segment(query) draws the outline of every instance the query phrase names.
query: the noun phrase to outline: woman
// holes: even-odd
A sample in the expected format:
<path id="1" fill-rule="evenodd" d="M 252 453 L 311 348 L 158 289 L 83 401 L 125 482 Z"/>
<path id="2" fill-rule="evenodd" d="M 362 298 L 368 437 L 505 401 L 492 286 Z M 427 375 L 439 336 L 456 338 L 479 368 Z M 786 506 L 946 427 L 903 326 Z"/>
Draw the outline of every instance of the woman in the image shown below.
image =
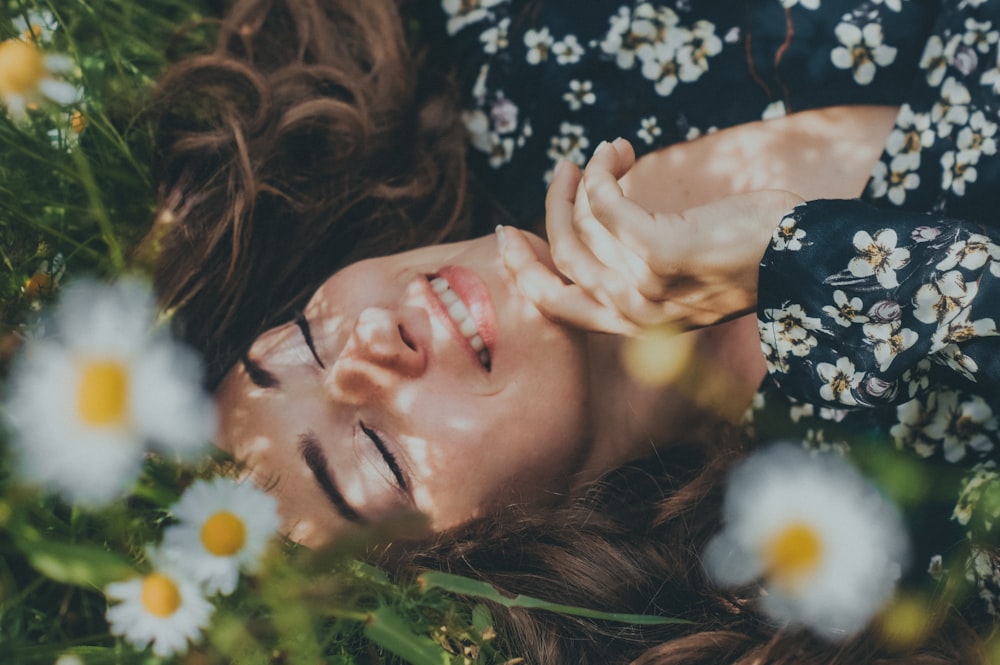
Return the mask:
<path id="1" fill-rule="evenodd" d="M 564 101 L 562 87 L 530 87 L 549 92 L 567 107 L 538 103 L 543 120 L 525 123 L 527 107 L 501 95 L 494 72 L 534 70 L 533 84 L 564 80 L 559 66 L 603 62 L 605 80 L 630 89 L 641 73 L 654 88 L 641 93 L 636 108 L 655 108 L 669 88 L 695 82 L 706 72 L 706 58 L 752 51 L 770 14 L 787 19 L 775 51 L 800 66 L 809 65 L 809 52 L 786 26 L 810 25 L 829 40 L 854 38 L 854 30 L 837 28 L 841 10 L 813 15 L 809 6 L 764 6 L 739 21 L 744 30 L 710 30 L 717 22 L 685 15 L 681 31 L 665 30 L 678 25 L 689 6 L 650 11 L 647 6 L 594 8 L 593 40 L 543 30 L 546 20 L 568 20 L 554 6 L 532 3 L 515 9 L 495 1 L 455 8 L 443 23 L 425 17 L 421 27 L 433 35 L 435 24 L 498 56 L 484 69 L 482 59 L 450 57 L 477 70 L 466 78 L 474 108 L 466 115 L 487 168 L 492 157 L 508 174 L 465 178 L 457 107 L 437 84 L 433 63 L 420 70 L 420 86 L 394 8 L 365 2 L 362 7 L 316 7 L 311 2 L 280 7 L 249 2 L 235 6 L 220 38 L 220 55 L 179 66 L 164 81 L 165 99 L 175 105 L 186 95 L 196 110 L 206 92 L 215 100 L 216 116 L 173 114 L 164 123 L 164 141 L 170 148 L 164 161 L 166 246 L 159 279 L 169 303 L 177 305 L 188 336 L 218 360 L 220 372 L 250 349 L 222 384 L 222 400 L 232 400 L 225 413 L 260 413 L 260 404 L 276 399 L 272 381 L 297 390 L 315 385 L 321 369 L 332 372 L 344 349 L 365 350 L 377 360 L 421 352 L 413 331 L 383 318 L 362 319 L 360 313 L 380 307 L 349 309 L 353 333 L 338 325 L 339 311 L 323 310 L 328 285 L 331 296 L 351 274 L 363 274 L 365 263 L 341 272 L 317 291 L 314 287 L 354 258 L 460 235 L 463 222 L 510 218 L 469 195 L 484 185 L 502 189 L 531 181 L 524 167 L 533 151 L 583 160 L 583 136 L 572 122 L 565 130 L 556 118 L 588 109 L 594 118 L 619 121 L 621 112 L 594 107 L 582 78 L 571 78 Z M 652 211 L 684 210 L 727 194 L 770 186 L 796 192 L 802 198 L 854 196 L 864 185 L 896 118 L 896 109 L 862 104 L 901 104 L 908 84 L 869 87 L 871 69 L 889 58 L 874 37 L 883 33 L 866 27 L 872 21 L 899 40 L 900 57 L 890 82 L 912 81 L 925 43 L 952 36 L 949 20 L 962 27 L 959 43 L 965 44 L 964 18 L 983 19 L 992 6 L 942 9 L 922 4 L 902 12 L 891 4 L 856 8 L 850 22 L 861 36 L 853 52 L 841 44 L 822 54 L 828 73 L 846 76 L 841 98 L 814 81 L 800 98 L 778 67 L 764 75 L 752 67 L 747 79 L 761 88 L 750 102 L 719 109 L 717 127 L 758 119 L 779 97 L 786 108 L 814 109 L 785 118 L 736 126 L 640 159 L 623 182 L 627 194 Z M 401 454 L 363 420 L 354 423 L 352 433 L 371 442 L 356 468 L 370 469 L 354 487 L 343 489 L 323 463 L 323 442 L 309 436 L 314 425 L 280 431 L 300 461 L 274 472 L 286 488 L 313 487 L 312 496 L 323 500 L 334 524 L 376 516 L 389 509 L 427 506 L 431 498 L 457 492 L 453 484 L 411 495 Z M 641 454 L 642 428 L 629 432 L 621 448 L 609 450 L 572 436 L 560 440 L 555 475 L 578 471 L 577 482 Z M 523 487 L 509 488 L 512 477 L 535 467 L 506 467 L 480 496 L 464 496 L 457 513 L 441 509 L 440 528 L 456 524 L 524 492 L 519 498 L 535 500 L 552 479 L 536 474 Z M 402 394 L 355 370 L 332 380 L 339 404 L 358 410 L 370 402 L 356 400 L 361 388 L 395 406 L 409 407 L 427 394 Z M 638 385 L 627 376 L 628 401 L 646 413 L 622 417 L 630 426 L 664 428 L 652 417 L 678 395 Z M 635 136 L 650 148 L 691 136 L 689 116 L 675 111 L 667 131 L 655 122 L 636 122 Z M 734 359 L 735 384 L 725 386 L 747 400 L 764 370 L 759 357 L 725 354 Z M 552 333 L 562 339 L 574 373 L 595 375 L 600 349 L 585 364 L 578 333 Z M 560 434 L 577 434 L 589 415 L 580 399 L 562 400 Z M 534 194 L 499 198 L 529 208 L 519 220 L 525 227 L 540 211 L 544 172 L 531 183 Z M 678 389 L 695 403 L 711 398 L 717 387 L 699 385 L 697 370 Z M 275 436 L 252 428 L 239 437 L 246 451 L 267 449 Z M 754 322 L 731 324 L 732 337 L 753 351 L 757 344 Z M 500 264 L 493 239 L 466 246 L 477 267 L 489 249 L 493 268 Z M 416 267 L 433 278 L 449 262 L 420 255 Z M 545 420 L 533 400 L 522 397 L 528 429 Z M 775 224 L 793 202 L 787 197 L 766 214 Z M 845 159 L 830 163 L 816 158 L 846 144 Z M 553 124 L 558 135 L 531 142 L 541 124 Z M 471 337 L 463 358 L 471 368 L 480 357 Z M 450 414 L 456 433 L 462 424 L 482 427 L 462 413 Z M 330 522 L 317 520 L 295 535 L 305 538 Z M 569 381 L 561 385 L 567 396 L 591 395 Z M 370 511 L 359 511 L 344 495 L 371 501 Z M 387 353 L 379 335 L 394 333 L 395 352 Z M 525 59 L 519 63 L 502 49 L 516 43 Z M 648 46 L 630 54 L 614 44 L 635 46 L 644 35 Z M 524 318 L 541 330 L 548 326 L 529 309 Z M 698 164 L 717 181 L 691 179 Z M 435 340 L 451 325 L 439 316 Z M 712 91 L 727 90 L 727 78 L 717 79 Z M 293 321 L 250 342 L 277 322 Z M 493 355 L 480 364 L 491 375 Z M 868 60 L 845 60 L 846 55 L 867 55 Z M 513 151 L 523 139 L 523 161 Z M 590 61 L 576 53 L 591 47 Z M 305 522 L 292 514 L 289 527 Z M 683 35 L 678 44 L 663 35 Z"/>

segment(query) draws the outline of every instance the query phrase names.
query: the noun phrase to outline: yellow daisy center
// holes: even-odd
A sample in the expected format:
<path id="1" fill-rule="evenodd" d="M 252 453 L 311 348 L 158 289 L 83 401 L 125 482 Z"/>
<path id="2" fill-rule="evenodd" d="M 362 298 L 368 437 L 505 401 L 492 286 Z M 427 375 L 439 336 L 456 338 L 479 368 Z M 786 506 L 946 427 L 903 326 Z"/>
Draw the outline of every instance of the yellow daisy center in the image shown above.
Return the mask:
<path id="1" fill-rule="evenodd" d="M 42 26 L 38 25 L 29 25 L 22 35 L 25 40 L 29 40 L 36 41 L 42 38 L 44 30 Z"/>
<path id="2" fill-rule="evenodd" d="M 78 386 L 77 405 L 79 416 L 86 425 L 97 427 L 124 424 L 128 410 L 129 375 L 126 367 L 117 361 L 103 359 L 84 362 L 80 370 L 80 378 Z"/>
<path id="3" fill-rule="evenodd" d="M 779 585 L 793 587 L 818 566 L 823 556 L 823 544 L 817 532 L 806 523 L 792 523 L 780 531 L 765 544 L 764 557 L 765 568 L 769 577 Z"/>
<path id="4" fill-rule="evenodd" d="M 46 73 L 42 53 L 38 48 L 30 44 L 16 40 L 8 40 L 0 43 L 0 94 L 22 94 L 37 88 L 39 83 Z"/>
<path id="5" fill-rule="evenodd" d="M 179 588 L 174 581 L 167 576 L 159 573 L 154 573 L 147 576 L 143 581 L 140 599 L 142 604 L 146 611 L 153 615 L 161 618 L 172 615 L 180 607 L 182 600 Z"/>
<path id="6" fill-rule="evenodd" d="M 244 522 L 238 517 L 229 511 L 219 511 L 207 519 L 203 524 L 200 535 L 202 543 L 208 552 L 217 556 L 232 556 L 243 548 L 246 538 L 246 530 Z"/>
<path id="7" fill-rule="evenodd" d="M 79 134 L 83 132 L 86 127 L 88 122 L 86 117 L 81 111 L 74 111 L 71 116 L 70 123 L 72 129 L 74 133 Z"/>

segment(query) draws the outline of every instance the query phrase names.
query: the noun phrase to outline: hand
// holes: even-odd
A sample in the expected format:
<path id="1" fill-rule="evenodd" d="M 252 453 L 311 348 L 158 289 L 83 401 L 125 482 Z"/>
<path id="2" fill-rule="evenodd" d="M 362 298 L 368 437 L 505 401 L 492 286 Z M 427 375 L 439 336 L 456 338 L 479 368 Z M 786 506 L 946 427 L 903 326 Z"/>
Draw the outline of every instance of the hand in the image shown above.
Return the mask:
<path id="1" fill-rule="evenodd" d="M 538 259 L 518 230 L 504 229 L 505 242 L 501 243 L 504 262 L 526 296 L 550 319 L 593 331 L 633 335 L 648 327 L 669 326 L 679 331 L 696 329 L 734 318 L 755 309 L 758 265 L 782 216 L 804 200 L 789 192 L 767 190 L 732 196 L 678 213 L 652 213 L 624 195 L 618 181 L 636 162 L 631 145 L 623 139 L 599 145 L 581 178 L 579 168 L 568 162 L 560 163 L 546 199 L 546 227 L 557 274 Z"/>

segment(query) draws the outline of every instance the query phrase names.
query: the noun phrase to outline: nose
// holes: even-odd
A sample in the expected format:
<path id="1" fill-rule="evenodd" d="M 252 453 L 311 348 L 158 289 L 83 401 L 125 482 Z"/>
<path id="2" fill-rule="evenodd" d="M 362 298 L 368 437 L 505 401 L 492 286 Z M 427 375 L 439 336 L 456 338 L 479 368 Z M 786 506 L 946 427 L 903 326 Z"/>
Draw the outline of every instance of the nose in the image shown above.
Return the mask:
<path id="1" fill-rule="evenodd" d="M 339 400 L 354 403 L 365 401 L 377 393 L 383 393 L 391 390 L 403 381 L 415 379 L 424 373 L 427 365 L 427 350 L 415 344 L 394 312 L 379 308 L 367 308 L 360 313 L 349 338 L 329 372 L 326 381 L 327 389 Z"/>

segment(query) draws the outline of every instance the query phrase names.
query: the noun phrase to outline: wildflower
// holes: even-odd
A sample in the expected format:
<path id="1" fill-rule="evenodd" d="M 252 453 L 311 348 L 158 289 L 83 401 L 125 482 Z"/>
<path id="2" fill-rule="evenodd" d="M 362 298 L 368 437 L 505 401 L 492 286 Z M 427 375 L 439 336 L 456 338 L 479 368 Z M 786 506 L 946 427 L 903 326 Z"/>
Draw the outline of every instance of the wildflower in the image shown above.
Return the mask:
<path id="1" fill-rule="evenodd" d="M 267 544 L 280 526 L 275 499 L 248 483 L 242 483 L 226 478 L 217 478 L 211 481 L 201 480 L 191 485 L 171 511 L 180 523 L 168 528 L 164 535 L 163 551 L 195 580 L 205 585 L 207 591 L 229 595 L 236 587 L 240 571 L 253 572 L 257 567 Z"/>
<path id="2" fill-rule="evenodd" d="M 830 639 L 846 637 L 861 629 L 889 599 L 900 576 L 908 542 L 898 512 L 840 456 L 833 454 L 814 454 L 787 444 L 767 448 L 745 461 L 732 473 L 723 507 L 723 530 L 712 539 L 705 553 L 706 570 L 717 584 L 728 586 L 746 585 L 760 579 L 764 592 L 761 601 L 765 612 L 778 622 L 803 625 Z"/>
<path id="3" fill-rule="evenodd" d="M 112 634 L 122 637 L 137 649 L 146 649 L 151 643 L 154 654 L 164 657 L 185 652 L 189 641 L 197 641 L 215 608 L 203 595 L 195 582 L 189 580 L 169 569 L 162 568 L 142 577 L 109 584 L 105 589 L 105 594 L 109 599 L 121 601 L 107 609 L 106 616 Z"/>
<path id="4" fill-rule="evenodd" d="M 52 12 L 45 10 L 41 11 L 29 10 L 25 15 L 14 17 L 12 21 L 14 27 L 23 41 L 44 44 L 50 41 L 53 33 L 59 26 Z"/>
<path id="5" fill-rule="evenodd" d="M 66 288 L 45 335 L 26 343 L 25 353 L 12 371 L 8 415 L 16 435 L 12 440 L 23 478 L 86 505 L 109 502 L 137 476 L 147 443 L 168 452 L 190 455 L 201 450 L 214 432 L 214 414 L 211 401 L 200 389 L 201 366 L 193 353 L 165 336 L 149 331 L 155 315 L 155 305 L 147 285 L 134 280 L 124 280 L 110 286 L 91 281 L 76 282 Z"/>
<path id="6" fill-rule="evenodd" d="M 61 105 L 69 105 L 77 101 L 81 95 L 77 87 L 67 82 L 59 80 L 54 76 L 72 71 L 74 62 L 67 56 L 51 54 L 47 55 L 32 42 L 12 39 L 0 42 L 0 102 L 6 105 L 14 120 L 24 120 L 27 116 L 27 110 L 47 98 Z"/>

